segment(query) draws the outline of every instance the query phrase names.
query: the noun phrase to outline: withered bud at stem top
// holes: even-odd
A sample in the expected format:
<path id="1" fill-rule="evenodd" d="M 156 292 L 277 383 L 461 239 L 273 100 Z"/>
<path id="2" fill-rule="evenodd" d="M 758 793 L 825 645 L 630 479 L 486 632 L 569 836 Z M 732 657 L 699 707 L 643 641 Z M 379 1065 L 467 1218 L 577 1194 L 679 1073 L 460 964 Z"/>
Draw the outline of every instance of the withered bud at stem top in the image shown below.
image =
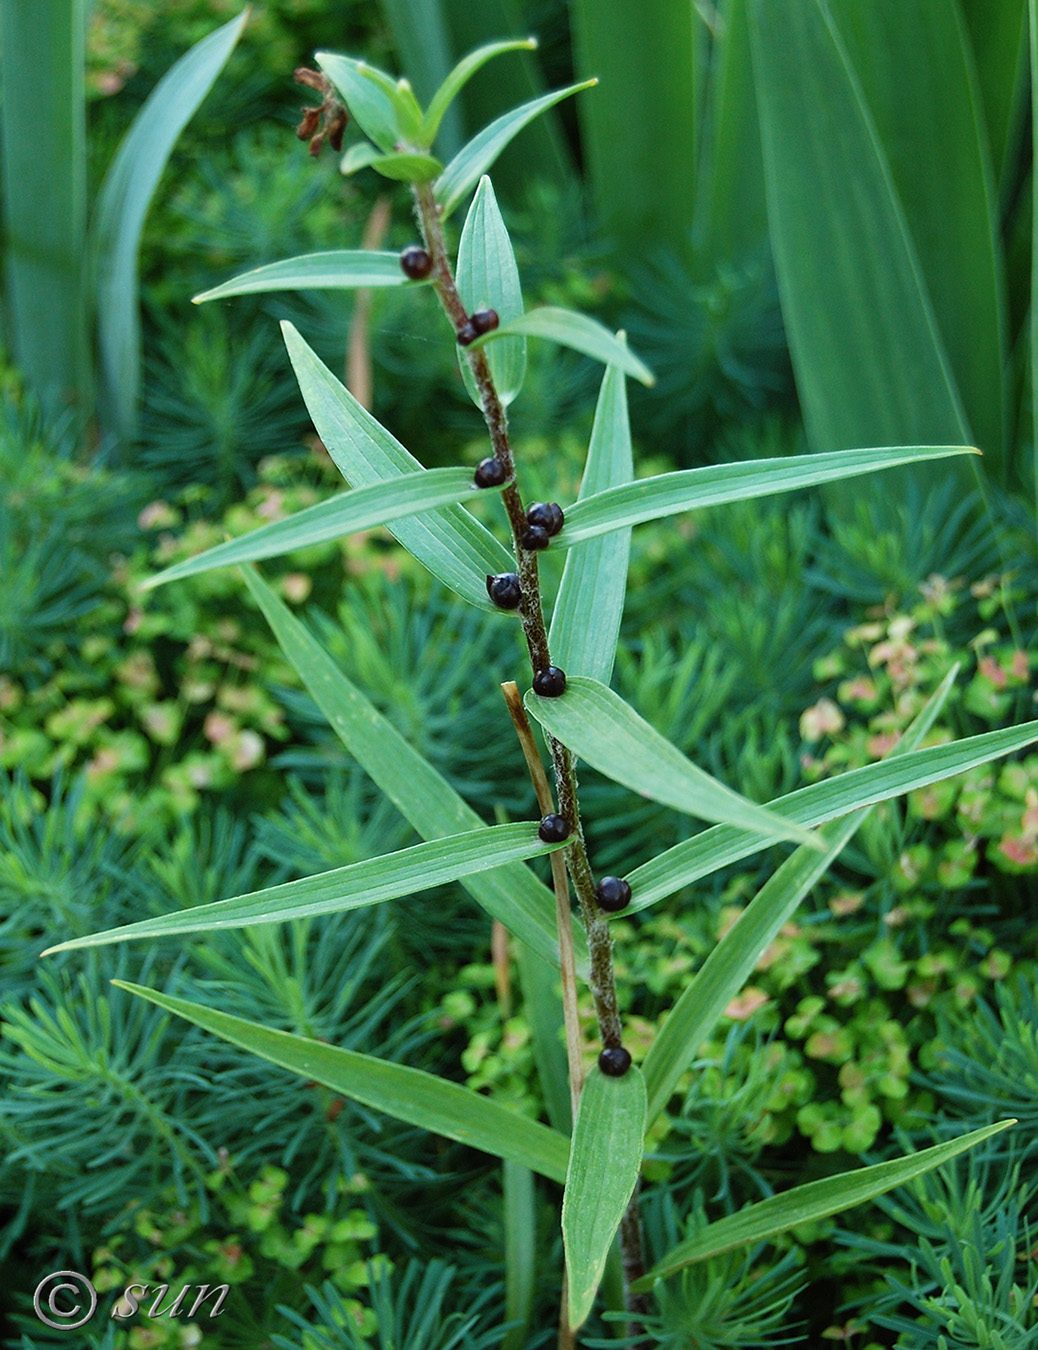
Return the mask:
<path id="1" fill-rule="evenodd" d="M 293 75 L 294 81 L 323 94 L 330 92 L 327 79 L 321 72 L 305 67 L 299 67 L 294 70 Z"/>
<path id="2" fill-rule="evenodd" d="M 296 129 L 296 137 L 301 140 L 308 140 L 313 137 L 318 128 L 321 116 L 321 109 L 316 107 L 307 107 L 302 109 L 302 119 Z"/>
<path id="3" fill-rule="evenodd" d="M 341 153 L 345 129 L 348 121 L 348 116 L 341 104 L 335 106 L 334 111 L 330 112 L 326 122 L 326 130 L 329 143 L 336 153 Z"/>
<path id="4" fill-rule="evenodd" d="M 308 148 L 309 155 L 315 158 L 319 156 L 325 141 L 325 133 L 321 130 L 311 138 Z"/>

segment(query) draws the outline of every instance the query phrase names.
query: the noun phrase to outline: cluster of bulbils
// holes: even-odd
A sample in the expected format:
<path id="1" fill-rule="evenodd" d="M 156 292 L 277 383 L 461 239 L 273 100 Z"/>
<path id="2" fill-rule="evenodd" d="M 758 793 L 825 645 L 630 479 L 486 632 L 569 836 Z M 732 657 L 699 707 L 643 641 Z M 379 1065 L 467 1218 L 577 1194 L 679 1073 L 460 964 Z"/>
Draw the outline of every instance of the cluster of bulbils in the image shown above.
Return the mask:
<path id="1" fill-rule="evenodd" d="M 564 526 L 564 514 L 558 503 L 533 503 L 526 512 L 526 527 L 520 539 L 523 548 L 534 551 L 546 548 L 549 542 Z M 523 602 L 519 574 L 510 572 L 486 577 L 487 591 L 494 604 L 503 609 L 517 609 Z M 595 897 L 598 908 L 605 912 L 620 912 L 631 902 L 631 887 L 624 879 L 606 875 L 596 884 Z M 473 313 L 456 332 L 459 345 L 467 346 L 478 337 L 497 328 L 500 321 L 495 310 L 487 309 Z M 424 280 L 431 274 L 433 264 L 429 252 L 420 246 L 413 245 L 404 249 L 400 256 L 401 269 L 410 280 Z M 534 674 L 533 691 L 541 697 L 559 697 L 566 689 L 566 676 L 561 668 L 550 665 Z M 620 1045 L 603 1048 L 598 1059 L 599 1068 L 606 1075 L 616 1077 L 624 1075 L 632 1064 L 630 1053 Z M 507 480 L 507 470 L 499 459 L 492 456 L 482 460 L 475 471 L 474 482 L 480 488 L 500 487 Z M 538 834 L 545 843 L 559 843 L 570 837 L 570 824 L 563 815 L 551 813 L 541 819 Z"/>

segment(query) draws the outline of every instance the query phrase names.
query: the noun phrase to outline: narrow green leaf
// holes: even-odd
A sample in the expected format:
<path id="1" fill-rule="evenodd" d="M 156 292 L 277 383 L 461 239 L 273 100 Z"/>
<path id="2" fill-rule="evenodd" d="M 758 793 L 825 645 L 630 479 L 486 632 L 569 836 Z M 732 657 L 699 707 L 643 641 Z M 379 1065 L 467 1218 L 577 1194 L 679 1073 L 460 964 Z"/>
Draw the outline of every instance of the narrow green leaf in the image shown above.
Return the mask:
<path id="1" fill-rule="evenodd" d="M 469 141 L 450 162 L 435 186 L 436 196 L 442 207 L 444 217 L 448 216 L 460 203 L 469 191 L 490 168 L 502 150 L 530 121 L 549 108 L 576 93 L 593 86 L 598 81 L 591 79 L 534 99 L 496 119 Z"/>
<path id="2" fill-rule="evenodd" d="M 70 405 L 85 420 L 94 412 L 88 327 L 92 319 L 92 301 L 84 275 L 86 232 L 87 164 L 84 81 L 86 0 L 8 0 L 0 6 L 0 122 L 3 226 L 5 346 L 49 415 L 64 414 Z"/>
<path id="3" fill-rule="evenodd" d="M 369 414 L 320 361 L 292 324 L 282 323 L 282 329 L 299 385 L 315 428 L 346 481 L 355 488 L 378 482 L 392 482 L 411 474 L 426 472 L 415 458 Z M 482 609 L 502 614 L 488 598 L 485 576 L 514 570 L 514 560 L 504 547 L 461 506 L 453 505 L 390 525 L 390 531 L 424 566 L 460 596 Z"/>
<path id="4" fill-rule="evenodd" d="M 472 76 L 495 56 L 515 50 L 535 50 L 538 44 L 534 37 L 523 39 L 504 41 L 487 44 L 468 54 L 458 62 L 436 92 L 427 109 L 420 132 L 420 143 L 429 147 L 433 144 L 445 113 L 458 94 Z"/>
<path id="5" fill-rule="evenodd" d="M 892 1160 L 811 1182 L 747 1207 L 713 1223 L 672 1249 L 649 1273 L 631 1286 L 637 1292 L 649 1290 L 656 1280 L 670 1275 L 683 1267 L 733 1249 L 763 1241 L 802 1224 L 811 1223 L 848 1210 L 909 1181 L 946 1162 L 1017 1123 L 1014 1118 L 983 1127 L 956 1139 Z"/>
<path id="6" fill-rule="evenodd" d="M 972 439 L 903 212 L 874 125 L 830 17 L 817 0 L 752 0 L 750 30 L 760 119 L 770 228 L 783 312 L 801 403 L 812 443 L 841 446 L 911 443 L 966 443 Z"/>
<path id="7" fill-rule="evenodd" d="M 364 770 L 424 839 L 435 839 L 484 827 L 484 823 L 423 756 L 419 754 L 344 675 L 321 646 L 251 567 L 242 572 L 250 591 L 270 625 L 281 648 L 338 737 Z M 556 969 L 559 963 L 554 894 L 522 864 L 514 863 L 462 879 L 462 885 L 491 916 L 498 919 Z M 586 939 L 579 923 L 574 930 L 578 969 L 586 976 L 588 961 Z"/>
<path id="8" fill-rule="evenodd" d="M 647 1092 L 642 1074 L 635 1065 L 620 1077 L 609 1077 L 594 1065 L 583 1085 L 573 1133 L 562 1210 L 562 1223 L 568 1285 L 568 1322 L 575 1331 L 589 1315 L 599 1286 L 609 1251 L 637 1182 L 643 1154 Z"/>
<path id="9" fill-rule="evenodd" d="M 540 337 L 574 349 L 607 365 L 614 365 L 649 387 L 656 381 L 652 373 L 614 334 L 589 316 L 560 307 L 544 306 L 525 313 L 478 339 L 471 347 L 490 346 L 515 336 Z"/>
<path id="10" fill-rule="evenodd" d="M 743 987 L 759 959 L 814 884 L 825 873 L 869 813 L 866 808 L 823 832 L 825 853 L 801 847 L 777 869 L 709 955 L 703 965 L 679 997 L 653 1041 L 643 1065 L 649 1098 L 648 1117 L 649 1127 L 668 1102 L 681 1077 L 729 1003 Z M 917 748 L 932 727 L 950 692 L 958 667 L 947 675 L 890 754 L 891 759 Z"/>
<path id="11" fill-rule="evenodd" d="M 200 41 L 168 71 L 149 96 L 119 146 L 99 191 L 93 224 L 97 266 L 98 339 L 111 419 L 118 435 L 125 440 L 133 435 L 140 384 L 140 329 L 138 283 L 138 253 L 145 217 L 166 163 L 181 132 L 208 93 L 240 37 L 249 13 L 245 9 L 239 16 Z"/>
<path id="12" fill-rule="evenodd" d="M 503 325 L 523 315 L 522 291 L 514 251 L 489 178 L 484 175 L 481 179 L 465 222 L 459 246 L 456 273 L 457 288 L 468 315 L 483 309 L 495 309 Z M 519 392 L 524 378 L 526 362 L 526 341 L 517 336 L 494 344 L 487 350 L 487 359 L 498 395 L 506 408 Z M 465 348 L 458 347 L 458 358 L 463 378 L 471 398 L 479 409 L 482 405 Z"/>
<path id="13" fill-rule="evenodd" d="M 400 66 L 410 74 L 418 99 L 427 104 L 450 73 L 452 62 L 452 47 L 442 0 L 381 0 L 381 7 L 391 33 L 393 47 L 398 57 Z M 462 143 L 460 108 L 448 108 L 442 131 L 441 148 L 448 156 L 456 152 Z M 416 143 L 425 149 L 431 146 L 433 137 L 426 137 L 423 120 Z"/>
<path id="14" fill-rule="evenodd" d="M 500 1350 L 524 1350 L 534 1307 L 537 1242 L 536 1194 L 531 1170 L 512 1160 L 503 1161 L 503 1195 L 505 1290 L 505 1322 L 516 1324 L 506 1332 Z"/>
<path id="15" fill-rule="evenodd" d="M 318 51 L 315 56 L 318 65 L 339 91 L 350 115 L 365 134 L 384 152 L 393 152 L 399 142 L 416 142 L 417 129 L 408 102 L 389 75 L 365 62 L 342 55 Z"/>
<path id="16" fill-rule="evenodd" d="M 431 182 L 443 171 L 443 164 L 435 157 L 414 152 L 394 152 L 388 154 L 376 155 L 359 167 L 369 166 L 384 177 L 396 181 L 411 183 Z M 344 168 L 343 172 L 353 172 Z"/>
<path id="17" fill-rule="evenodd" d="M 1002 182 L 1008 165 L 1007 155 L 1026 85 L 1026 56 L 1028 19 L 1026 0 L 1004 0 L 992 5 L 991 0 L 961 0 L 962 16 L 970 35 L 973 57 L 985 113 L 984 118 L 996 182 Z"/>
<path id="18" fill-rule="evenodd" d="M 344 1096 L 400 1120 L 502 1158 L 511 1159 L 553 1180 L 562 1181 L 567 1173 L 568 1141 L 554 1130 L 465 1087 L 428 1073 L 261 1025 L 184 999 L 115 979 L 111 983 L 309 1081 L 317 1082 Z"/>
<path id="19" fill-rule="evenodd" d="M 1032 447 L 1031 465 L 1034 500 L 1038 507 L 1038 212 L 1032 200 L 1031 212 L 1030 283 L 1030 305 L 1028 325 Z M 1035 0 L 1028 0 L 1029 69 L 1031 90 L 1038 90 L 1038 5 Z M 1038 145 L 1038 95 L 1031 94 L 1031 123 L 1032 143 Z M 1032 170 L 1032 196 L 1034 191 Z"/>
<path id="20" fill-rule="evenodd" d="M 929 0 L 901 0 L 896 9 L 849 0 L 830 0 L 829 8 L 860 86 L 908 226 L 948 361 L 972 436 L 984 451 L 986 472 L 1000 475 L 1004 461 L 1005 423 L 1004 281 L 995 185 L 976 74 L 959 4 Z M 1013 65 L 1003 71 L 1003 81 L 1013 88 Z M 988 9 L 1005 8 L 1001 1 Z"/>
<path id="21" fill-rule="evenodd" d="M 375 145 L 366 141 L 359 141 L 348 147 L 341 157 L 339 167 L 341 173 L 345 176 L 351 176 L 372 165 L 383 156 L 383 152 Z"/>
<path id="22" fill-rule="evenodd" d="M 584 675 L 608 685 L 611 678 L 626 592 L 631 530 L 618 528 L 602 539 L 589 540 L 567 556 L 553 612 L 548 642 L 555 662 L 572 676 Z M 616 366 L 609 366 L 603 376 L 578 502 L 633 479 L 633 459 L 624 375 Z"/>
<path id="23" fill-rule="evenodd" d="M 518 968 L 525 1018 L 529 1026 L 533 1052 L 541 1088 L 550 1123 L 569 1138 L 572 1130 L 571 1098 L 567 1057 L 564 1039 L 564 1018 L 562 1004 L 559 964 L 550 965 L 525 942 L 517 941 L 513 947 L 513 954 Z"/>
<path id="24" fill-rule="evenodd" d="M 249 533 L 223 543 L 165 569 L 143 583 L 144 590 L 222 566 L 262 560 L 381 525 L 489 490 L 476 487 L 471 468 L 440 468 L 404 476 L 404 481 L 382 482 L 344 492 Z"/>
<path id="25" fill-rule="evenodd" d="M 887 759 L 799 789 L 767 804 L 770 812 L 805 826 L 814 826 L 856 810 L 951 777 L 1038 742 L 1038 720 L 1017 727 L 999 730 Z M 725 825 L 712 827 L 677 845 L 630 873 L 627 879 L 634 895 L 628 912 L 643 909 L 699 879 L 760 850 L 762 841 L 749 831 Z"/>
<path id="26" fill-rule="evenodd" d="M 528 711 L 551 733 L 595 769 L 643 795 L 705 820 L 729 822 L 760 832 L 768 841 L 794 839 L 814 847 L 818 841 L 807 830 L 744 798 L 697 767 L 615 693 L 594 679 L 573 677 L 560 697 L 542 697 L 530 691 L 523 700 Z"/>
<path id="27" fill-rule="evenodd" d="M 697 40 L 706 35 L 706 26 L 695 4 L 676 4 L 671 0 L 571 0 L 569 7 L 576 73 L 600 77 L 602 96 L 581 102 L 578 108 L 586 176 L 600 218 L 609 236 L 641 257 L 652 244 L 684 253 L 696 203 L 698 131 L 696 109 L 699 93 L 696 57 Z M 709 23 L 724 23 L 715 6 Z"/>
<path id="28" fill-rule="evenodd" d="M 247 271 L 193 297 L 193 303 L 199 304 L 236 295 L 286 290 L 371 288 L 425 283 L 409 283 L 401 269 L 398 253 L 363 250 L 329 250 L 290 258 Z"/>
<path id="29" fill-rule="evenodd" d="M 548 853 L 563 845 L 545 845 L 538 836 L 538 823 L 519 823 L 485 827 L 423 843 L 402 850 L 240 896 L 201 905 L 70 940 L 48 948 L 42 955 L 76 948 L 102 946 L 127 941 L 282 922 L 365 907 L 407 896 L 512 862 Z"/>
<path id="30" fill-rule="evenodd" d="M 614 530 L 698 508 L 770 495 L 855 476 L 903 464 L 958 455 L 980 453 L 968 446 L 906 446 L 860 449 L 732 463 L 667 473 L 613 487 L 585 498 L 566 510 L 565 526 L 550 546 L 563 549 Z"/>

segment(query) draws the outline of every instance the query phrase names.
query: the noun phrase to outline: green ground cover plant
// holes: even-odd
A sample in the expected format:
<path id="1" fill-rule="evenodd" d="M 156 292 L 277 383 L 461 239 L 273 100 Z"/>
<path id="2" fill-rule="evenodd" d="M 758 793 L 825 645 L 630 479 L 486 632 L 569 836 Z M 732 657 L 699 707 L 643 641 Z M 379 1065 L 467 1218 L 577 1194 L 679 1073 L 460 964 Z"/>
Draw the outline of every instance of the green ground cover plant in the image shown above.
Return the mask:
<path id="1" fill-rule="evenodd" d="M 525 309 L 513 249 L 487 173 L 499 151 L 534 115 L 584 86 L 545 95 L 495 121 L 444 163 L 432 154 L 438 127 L 454 94 L 477 67 L 526 43 L 505 43 L 478 51 L 461 63 L 423 111 L 407 84 L 351 58 L 324 55 L 308 81 L 323 94 L 322 115 L 334 123 L 341 101 L 369 139 L 346 148 L 346 164 L 410 184 L 423 239 L 400 254 L 358 249 L 293 259 L 234 279 L 201 298 L 293 286 L 433 287 L 452 326 L 465 385 L 488 426 L 491 453 L 474 469 L 425 469 L 339 384 L 291 323 L 283 325 L 286 345 L 315 428 L 351 489 L 168 569 L 153 581 L 166 582 L 385 524 L 412 555 L 491 625 L 518 621 L 533 673 L 525 700 L 506 677 L 506 702 L 533 779 L 541 819 L 487 824 L 347 677 L 326 649 L 251 566 L 245 584 L 310 695 L 349 751 L 424 842 L 210 903 L 61 941 L 53 952 L 243 928 L 261 950 L 265 925 L 362 911 L 423 888 L 457 880 L 514 940 L 548 1122 L 435 1074 L 317 1035 L 279 1029 L 268 1017 L 229 1013 L 213 995 L 237 979 L 232 966 L 189 999 L 158 985 L 116 980 L 151 1009 L 172 1013 L 344 1098 L 500 1158 L 506 1216 L 505 1280 L 516 1345 L 530 1321 L 534 1173 L 562 1187 L 561 1231 L 565 1262 L 558 1342 L 573 1345 L 603 1286 L 609 1312 L 637 1341 L 695 1298 L 695 1267 L 707 1262 L 706 1289 L 729 1289 L 729 1320 L 749 1319 L 726 1339 L 763 1337 L 792 1297 L 793 1281 L 774 1267 L 774 1290 L 746 1300 L 750 1269 L 732 1254 L 818 1222 L 902 1184 L 1003 1131 L 1005 1119 L 869 1166 L 822 1175 L 706 1221 L 701 1197 L 680 1215 L 637 1198 L 647 1137 L 719 1020 L 816 882 L 854 838 L 872 808 L 1022 749 L 1038 738 L 1035 723 L 948 739 L 933 734 L 958 674 L 952 661 L 906 714 L 887 757 L 783 793 L 764 807 L 707 774 L 611 689 L 633 526 L 669 516 L 969 453 L 962 445 L 889 447 L 743 461 L 634 479 L 624 377 L 653 378 L 621 336 L 557 304 Z M 797 846 L 774 869 L 652 1030 L 636 1065 L 626 1040 L 612 947 L 628 918 L 780 841 Z M 607 365 L 577 501 L 524 504 L 505 410 L 521 390 L 529 340 L 567 344 Z M 605 777 L 710 826 L 617 876 L 595 874 L 586 849 L 575 769 L 577 757 Z M 463 504 L 500 496 L 511 533 L 511 553 Z M 543 616 L 539 560 L 565 554 L 549 632 Z M 452 265 L 443 225 L 475 188 Z M 840 1134 L 839 1145 L 860 1151 L 876 1137 L 868 1109 L 863 1127 Z M 811 1009 L 803 1007 L 789 1037 L 837 1036 L 838 1027 L 811 1027 Z M 556 781 L 552 796 L 527 714 L 540 724 Z M 522 861 L 548 858 L 555 895 Z M 605 1274 L 619 1243 L 622 1296 Z M 868 966 L 882 988 L 889 963 L 882 954 Z M 326 1292 L 321 1315 L 335 1320 L 343 1305 Z M 581 990 L 596 1030 L 581 1029 Z M 825 1124 L 800 1118 L 797 1126 L 813 1137 Z M 568 894 L 572 884 L 582 923 L 573 925 Z M 511 739 L 503 709 L 495 740 Z M 888 1064 L 889 1098 L 901 1091 Z M 646 1257 L 642 1220 L 655 1239 Z"/>

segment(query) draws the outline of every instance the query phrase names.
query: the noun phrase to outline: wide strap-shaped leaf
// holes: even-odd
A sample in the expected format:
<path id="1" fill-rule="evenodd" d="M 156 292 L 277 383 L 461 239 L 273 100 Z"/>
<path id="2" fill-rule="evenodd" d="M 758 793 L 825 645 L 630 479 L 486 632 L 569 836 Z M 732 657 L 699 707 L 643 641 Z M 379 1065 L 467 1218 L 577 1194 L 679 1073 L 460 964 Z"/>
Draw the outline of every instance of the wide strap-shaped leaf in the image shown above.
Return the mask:
<path id="1" fill-rule="evenodd" d="M 485 309 L 493 309 L 505 325 L 523 314 L 523 303 L 519 274 L 512 245 L 489 178 L 484 175 L 481 179 L 464 225 L 458 250 L 456 281 L 458 292 L 468 314 Z M 526 340 L 521 337 L 513 337 L 491 345 L 486 354 L 496 391 L 502 404 L 507 407 L 521 389 L 526 367 Z M 465 348 L 458 347 L 458 358 L 463 378 L 471 398 L 479 409 L 482 405 Z"/>
<path id="2" fill-rule="evenodd" d="M 529 691 L 524 700 L 526 708 L 544 728 L 600 773 L 648 797 L 705 820 L 729 822 L 759 832 L 766 842 L 791 839 L 813 846 L 818 842 L 806 829 L 748 800 L 700 769 L 607 686 L 587 677 L 573 677 L 560 697 L 543 697 Z"/>
<path id="3" fill-rule="evenodd" d="M 871 116 L 829 13 L 819 0 L 751 0 L 751 39 L 761 131 L 770 231 L 783 313 L 800 399 L 812 444 L 843 446 L 921 442 L 963 443 L 973 440 L 898 195 Z"/>
<path id="4" fill-rule="evenodd" d="M 143 590 L 223 566 L 261 560 L 345 536 L 350 533 L 375 527 L 489 490 L 476 487 L 471 468 L 444 468 L 429 470 L 347 491 L 234 539 L 229 540 L 166 569 L 144 582 Z"/>
<path id="5" fill-rule="evenodd" d="M 669 1251 L 646 1276 L 632 1284 L 632 1289 L 639 1292 L 649 1290 L 656 1279 L 663 1278 L 692 1263 L 702 1261 L 726 1251 L 764 1241 L 801 1224 L 815 1222 L 854 1207 L 907 1182 L 948 1161 L 1017 1123 L 1013 1118 L 977 1129 L 959 1138 L 899 1158 L 811 1182 L 749 1206 L 707 1226 Z"/>
<path id="6" fill-rule="evenodd" d="M 434 142 L 444 115 L 458 94 L 473 75 L 495 56 L 515 50 L 535 50 L 538 45 L 536 38 L 527 38 L 489 43 L 469 53 L 457 63 L 437 90 L 429 104 L 423 119 L 420 134 L 420 144 L 431 146 Z"/>
<path id="7" fill-rule="evenodd" d="M 493 1155 L 514 1160 L 555 1181 L 565 1180 L 569 1149 L 568 1140 L 558 1132 L 469 1089 L 426 1072 L 265 1026 L 174 996 L 117 979 L 112 983 L 266 1060 L 373 1109 Z"/>
<path id="8" fill-rule="evenodd" d="M 565 548 L 614 530 L 695 509 L 781 493 L 922 460 L 980 453 L 969 446 L 901 446 L 858 449 L 733 463 L 676 471 L 612 487 L 580 500 L 566 511 L 565 525 L 550 547 Z"/>
<path id="9" fill-rule="evenodd" d="M 249 270 L 193 297 L 196 304 L 237 295 L 288 290 L 373 288 L 425 283 L 409 283 L 401 268 L 399 254 L 385 251 L 344 249 L 323 251 L 298 256 Z"/>
<path id="10" fill-rule="evenodd" d="M 445 218 L 456 208 L 483 174 L 487 172 L 506 145 L 533 119 L 562 100 L 597 83 L 596 79 L 590 79 L 536 98 L 504 114 L 489 124 L 462 148 L 449 163 L 435 186 L 435 193 Z"/>
<path id="11" fill-rule="evenodd" d="M 626 592 L 631 530 L 618 528 L 603 538 L 585 541 L 584 546 L 568 553 L 552 616 L 549 643 L 554 662 L 572 676 L 587 676 L 608 685 L 611 678 Z M 615 366 L 608 366 L 602 382 L 578 502 L 609 488 L 633 479 L 633 459 L 624 374 Z"/>
<path id="12" fill-rule="evenodd" d="M 632 1065 L 622 1077 L 607 1077 L 596 1065 L 590 1070 L 582 1089 L 572 1139 L 562 1210 L 562 1227 L 566 1259 L 568 1298 L 568 1322 L 575 1331 L 589 1316 L 614 1237 L 636 1186 L 643 1155 L 646 1114 L 646 1087 L 640 1070 Z"/>
<path id="13" fill-rule="evenodd" d="M 484 822 L 427 760 L 414 749 L 335 664 L 331 657 L 251 567 L 243 572 L 247 584 L 287 658 L 335 732 L 357 762 L 424 839 L 435 839 L 479 828 Z M 559 962 L 554 894 L 519 862 L 461 879 L 461 884 L 483 908 L 557 969 Z M 588 966 L 587 942 L 580 924 L 573 929 L 578 969 L 586 977 Z"/>
<path id="14" fill-rule="evenodd" d="M 625 343 L 595 320 L 584 314 L 555 306 L 543 306 L 525 313 L 478 339 L 472 346 L 490 346 L 516 335 L 543 338 L 571 348 L 608 365 L 615 365 L 647 386 L 654 384 L 655 378 L 647 366 L 629 350 Z"/>
<path id="15" fill-rule="evenodd" d="M 242 34 L 248 15 L 248 9 L 197 43 L 166 74 L 150 94 L 118 148 L 98 194 L 92 229 L 96 251 L 98 336 L 102 367 L 117 431 L 124 439 L 133 433 L 140 382 L 140 328 L 138 282 L 138 251 L 147 211 L 169 157 L 182 130 L 206 96 Z"/>
<path id="16" fill-rule="evenodd" d="M 777 869 L 717 945 L 675 1003 L 649 1049 L 643 1064 L 649 1098 L 647 1125 L 651 1125 L 670 1098 L 680 1078 L 732 999 L 740 992 L 763 953 L 817 881 L 825 873 L 869 813 L 867 808 L 824 830 L 825 853 L 801 847 Z M 929 731 L 948 697 L 958 668 L 951 670 L 889 755 L 896 758 L 918 747 Z"/>
<path id="17" fill-rule="evenodd" d="M 354 487 L 395 480 L 411 474 L 426 472 L 421 465 L 334 377 L 290 323 L 282 323 L 284 337 L 301 390 L 315 428 L 346 481 Z M 389 527 L 397 540 L 444 583 L 475 606 L 500 614 L 487 595 L 486 576 L 514 570 L 514 560 L 501 543 L 462 507 L 453 504 L 417 518 L 399 521 Z"/>
<path id="18" fill-rule="evenodd" d="M 477 829 L 423 843 L 402 850 L 240 896 L 201 905 L 56 944 L 44 953 L 173 935 L 211 931 L 292 920 L 360 908 L 407 896 L 512 862 L 548 853 L 563 845 L 547 845 L 539 838 L 538 823 L 520 822 Z"/>
<path id="19" fill-rule="evenodd" d="M 1013 728 L 1003 729 L 890 758 L 799 789 L 767 804 L 772 813 L 805 826 L 814 826 L 856 810 L 951 777 L 1038 742 L 1038 720 Z M 761 849 L 762 841 L 751 832 L 725 825 L 712 827 L 667 850 L 626 876 L 633 893 L 628 912 L 643 909 L 689 884 Z"/>
<path id="20" fill-rule="evenodd" d="M 989 148 L 973 58 L 959 3 L 901 0 L 895 8 L 849 0 L 830 0 L 829 8 L 862 91 L 908 225 L 942 341 L 973 438 L 984 450 L 986 471 L 998 473 L 1003 461 L 1005 426 L 1003 371 L 1005 366 L 1001 227 Z M 1012 88 L 1016 68 L 1009 66 L 1003 73 L 1004 82 Z M 1006 8 L 1000 0 L 987 11 Z"/>
<path id="21" fill-rule="evenodd" d="M 392 152 L 399 141 L 416 143 L 420 117 L 415 115 L 413 95 L 410 100 L 388 74 L 364 62 L 339 54 L 318 52 L 314 55 L 318 65 L 342 96 L 348 111 L 362 131 L 383 151 Z"/>

